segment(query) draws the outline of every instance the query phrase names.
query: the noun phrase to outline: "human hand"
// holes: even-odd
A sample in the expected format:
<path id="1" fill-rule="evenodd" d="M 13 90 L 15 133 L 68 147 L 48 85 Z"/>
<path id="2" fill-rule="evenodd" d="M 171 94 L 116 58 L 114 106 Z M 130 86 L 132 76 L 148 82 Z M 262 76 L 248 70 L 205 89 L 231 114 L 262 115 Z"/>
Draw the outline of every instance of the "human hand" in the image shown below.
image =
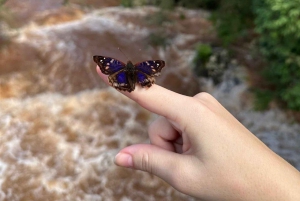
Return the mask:
<path id="1" fill-rule="evenodd" d="M 184 96 L 168 90 L 157 85 L 153 85 L 150 89 L 144 89 L 138 86 L 132 93 L 122 92 L 122 93 L 153 113 L 160 115 L 149 127 L 148 131 L 151 144 L 139 144 L 130 146 L 123 149 L 116 156 L 115 163 L 120 166 L 149 172 L 161 178 L 178 190 L 186 194 L 205 200 L 241 200 L 245 201 L 252 200 L 300 200 L 300 174 L 297 170 L 268 148 L 225 109 L 217 100 L 207 93 L 200 93 L 193 97 Z M 98 75 L 107 83 L 107 77 L 97 68 Z"/>

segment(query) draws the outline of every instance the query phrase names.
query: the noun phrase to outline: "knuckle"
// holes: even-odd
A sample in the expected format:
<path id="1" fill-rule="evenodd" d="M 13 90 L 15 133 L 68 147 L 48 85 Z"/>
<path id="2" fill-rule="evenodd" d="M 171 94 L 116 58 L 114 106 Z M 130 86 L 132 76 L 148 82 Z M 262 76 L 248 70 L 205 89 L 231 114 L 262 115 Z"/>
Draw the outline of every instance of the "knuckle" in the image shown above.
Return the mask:
<path id="1" fill-rule="evenodd" d="M 160 126 L 161 122 L 159 122 L 163 119 L 160 118 L 158 118 L 150 124 L 148 128 L 148 133 L 151 145 L 152 144 L 156 142 L 154 141 L 157 141 L 157 136 L 160 131 L 161 127 Z"/>
<path id="2" fill-rule="evenodd" d="M 146 171 L 150 173 L 153 173 L 152 168 L 150 161 L 150 154 L 146 152 L 142 153 L 140 164 L 141 164 L 141 169 Z"/>
<path id="3" fill-rule="evenodd" d="M 194 112 L 204 112 L 202 111 L 206 110 L 207 105 L 206 100 L 198 98 L 199 97 L 194 98 L 196 97 L 193 97 L 189 105 L 190 105 L 190 106 Z M 198 95 L 201 96 L 203 95 Z"/>
<path id="4" fill-rule="evenodd" d="M 153 121 L 149 126 L 148 129 L 148 134 L 150 135 L 154 132 L 155 132 L 157 124 L 157 120 Z"/>
<path id="5" fill-rule="evenodd" d="M 206 102 L 210 102 L 215 100 L 215 98 L 210 94 L 206 92 L 202 92 L 197 94 L 193 97 L 196 98 L 199 100 Z"/>
<path id="6" fill-rule="evenodd" d="M 202 92 L 194 96 L 194 101 L 195 99 L 198 103 L 200 107 L 197 109 L 200 109 L 205 112 L 212 111 L 216 110 L 215 109 L 220 107 L 220 105 L 218 101 L 210 94 L 206 92 Z"/>

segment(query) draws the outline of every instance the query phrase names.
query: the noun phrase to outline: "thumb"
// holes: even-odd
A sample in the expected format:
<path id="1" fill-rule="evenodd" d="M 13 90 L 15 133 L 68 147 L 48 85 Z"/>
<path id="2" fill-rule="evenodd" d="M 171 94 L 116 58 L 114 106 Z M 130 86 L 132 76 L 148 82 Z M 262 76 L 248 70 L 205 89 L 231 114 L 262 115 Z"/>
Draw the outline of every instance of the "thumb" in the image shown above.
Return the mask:
<path id="1" fill-rule="evenodd" d="M 131 168 L 148 172 L 153 174 L 159 177 L 172 185 L 174 182 L 174 178 L 176 178 L 178 174 L 183 168 L 185 159 L 182 155 L 162 149 L 154 145 L 144 144 L 138 144 L 127 147 L 123 149 L 116 155 L 115 160 L 115 164 L 120 166 L 125 167 Z"/>

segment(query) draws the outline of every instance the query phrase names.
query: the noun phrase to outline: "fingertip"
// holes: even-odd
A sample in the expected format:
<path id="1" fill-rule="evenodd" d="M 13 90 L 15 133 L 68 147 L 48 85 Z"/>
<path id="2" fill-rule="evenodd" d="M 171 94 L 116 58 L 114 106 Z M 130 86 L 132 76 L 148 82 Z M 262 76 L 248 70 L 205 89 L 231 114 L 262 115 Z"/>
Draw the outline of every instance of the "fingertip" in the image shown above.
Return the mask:
<path id="1" fill-rule="evenodd" d="M 99 66 L 97 64 L 96 69 L 97 72 L 100 76 L 101 72 Z"/>
<path id="2" fill-rule="evenodd" d="M 133 160 L 131 155 L 127 153 L 123 152 L 119 152 L 115 157 L 114 161 L 116 165 L 124 167 L 129 167 L 129 168 L 133 167 Z"/>
<path id="3" fill-rule="evenodd" d="M 96 66 L 96 70 L 99 76 L 101 77 L 105 76 L 101 71 L 98 65 Z"/>
<path id="4" fill-rule="evenodd" d="M 100 69 L 99 66 L 96 66 L 96 71 L 101 79 L 107 84 L 109 85 L 107 77 L 107 75 L 103 74 Z"/>
<path id="5" fill-rule="evenodd" d="M 119 153 L 115 156 L 114 163 L 119 166 L 130 168 L 134 168 L 133 157 L 138 151 L 145 149 L 143 148 L 148 146 L 149 145 L 141 144 L 135 144 L 137 145 L 133 145 L 126 147 L 119 151 Z"/>

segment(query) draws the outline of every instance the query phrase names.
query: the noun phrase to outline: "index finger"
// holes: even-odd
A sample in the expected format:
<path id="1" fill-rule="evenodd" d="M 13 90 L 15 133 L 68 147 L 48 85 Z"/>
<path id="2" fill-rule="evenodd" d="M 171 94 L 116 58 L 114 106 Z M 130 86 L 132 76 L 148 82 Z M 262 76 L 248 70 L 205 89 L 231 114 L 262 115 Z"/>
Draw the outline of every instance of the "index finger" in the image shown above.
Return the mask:
<path id="1" fill-rule="evenodd" d="M 174 92 L 164 88 L 158 85 L 154 84 L 149 88 L 143 88 L 139 86 L 136 86 L 135 90 L 130 93 L 129 92 L 119 91 L 123 94 L 133 100 L 146 109 L 152 112 L 165 117 L 173 121 L 177 122 L 179 117 L 183 115 L 184 106 L 187 105 L 191 98 Z M 102 79 L 108 84 L 108 80 L 106 75 L 102 74 L 98 66 L 97 67 L 97 72 Z"/>

